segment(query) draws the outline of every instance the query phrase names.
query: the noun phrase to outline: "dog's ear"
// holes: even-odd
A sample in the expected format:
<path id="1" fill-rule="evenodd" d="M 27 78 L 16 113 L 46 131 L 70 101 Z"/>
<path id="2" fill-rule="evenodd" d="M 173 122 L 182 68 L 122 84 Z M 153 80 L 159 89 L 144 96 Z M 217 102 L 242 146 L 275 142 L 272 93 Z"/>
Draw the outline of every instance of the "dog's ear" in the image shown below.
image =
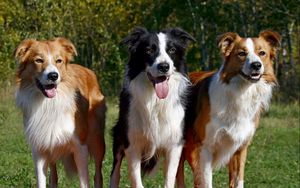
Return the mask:
<path id="1" fill-rule="evenodd" d="M 121 44 L 126 45 L 129 50 L 130 51 L 132 52 L 135 48 L 138 43 L 138 42 L 141 37 L 142 36 L 147 33 L 148 33 L 147 29 L 143 27 L 135 27 L 133 31 L 126 37 L 121 41 Z"/>
<path id="2" fill-rule="evenodd" d="M 21 62 L 25 59 L 24 58 L 32 45 L 33 44 L 37 41 L 34 39 L 26 39 L 22 41 L 15 50 L 14 52 L 14 56 L 17 62 Z"/>
<path id="3" fill-rule="evenodd" d="M 225 57 L 229 56 L 234 46 L 234 41 L 241 37 L 236 33 L 232 32 L 228 32 L 218 36 L 217 39 L 218 47 L 220 48 L 221 54 Z"/>
<path id="4" fill-rule="evenodd" d="M 261 31 L 259 34 L 259 37 L 261 37 L 265 39 L 271 46 L 277 48 L 279 47 L 281 42 L 281 38 L 280 34 L 274 31 L 270 30 L 263 30 L 265 31 Z"/>
<path id="5" fill-rule="evenodd" d="M 280 46 L 281 44 L 281 38 L 280 34 L 274 31 L 270 30 L 264 30 L 259 33 L 259 37 L 262 38 L 267 41 L 272 48 L 271 55 L 272 60 L 274 57 L 275 59 L 276 53 L 276 52 Z"/>
<path id="6" fill-rule="evenodd" d="M 187 47 L 190 42 L 196 42 L 195 38 L 185 31 L 183 29 L 179 28 L 170 28 L 172 29 L 163 30 L 163 32 L 168 32 L 175 38 L 180 40 L 183 44 L 185 48 Z"/>
<path id="7" fill-rule="evenodd" d="M 63 38 L 57 38 L 54 40 L 61 44 L 62 46 L 67 53 L 68 54 L 67 56 L 68 60 L 73 60 L 73 57 L 78 55 L 77 52 L 77 51 L 74 45 L 70 40 Z"/>

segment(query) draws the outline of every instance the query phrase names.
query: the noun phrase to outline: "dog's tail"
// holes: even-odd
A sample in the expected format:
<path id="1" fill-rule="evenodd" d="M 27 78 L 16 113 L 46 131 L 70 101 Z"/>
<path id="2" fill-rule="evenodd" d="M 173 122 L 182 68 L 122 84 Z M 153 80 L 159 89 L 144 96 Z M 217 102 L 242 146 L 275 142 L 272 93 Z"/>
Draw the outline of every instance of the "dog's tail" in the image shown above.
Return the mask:
<path id="1" fill-rule="evenodd" d="M 62 159 L 62 161 L 67 177 L 72 177 L 76 175 L 77 175 L 77 171 L 78 173 L 75 161 L 74 156 L 75 155 L 71 154 L 66 156 Z"/>
<path id="2" fill-rule="evenodd" d="M 154 156 L 147 160 L 143 160 L 141 164 L 141 166 L 142 176 L 146 175 L 150 175 L 154 173 L 157 169 L 156 167 L 159 165 L 157 165 L 158 163 L 158 156 L 154 155 Z"/>

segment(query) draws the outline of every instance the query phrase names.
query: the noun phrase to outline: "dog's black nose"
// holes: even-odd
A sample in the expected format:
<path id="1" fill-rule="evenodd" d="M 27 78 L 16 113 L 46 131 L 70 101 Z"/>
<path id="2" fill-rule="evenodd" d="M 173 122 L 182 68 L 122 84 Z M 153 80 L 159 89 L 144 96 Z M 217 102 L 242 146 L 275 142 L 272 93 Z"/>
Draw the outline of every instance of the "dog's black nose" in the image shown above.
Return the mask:
<path id="1" fill-rule="evenodd" d="M 253 62 L 253 64 L 252 62 L 250 66 L 251 68 L 252 69 L 256 71 L 260 70 L 262 66 L 263 65 L 259 62 Z"/>
<path id="2" fill-rule="evenodd" d="M 50 72 L 47 76 L 49 80 L 54 81 L 56 81 L 58 78 L 58 73 L 56 72 Z"/>
<path id="3" fill-rule="evenodd" d="M 161 63 L 157 65 L 158 70 L 160 73 L 164 73 L 168 72 L 168 71 L 170 67 L 168 63 Z"/>

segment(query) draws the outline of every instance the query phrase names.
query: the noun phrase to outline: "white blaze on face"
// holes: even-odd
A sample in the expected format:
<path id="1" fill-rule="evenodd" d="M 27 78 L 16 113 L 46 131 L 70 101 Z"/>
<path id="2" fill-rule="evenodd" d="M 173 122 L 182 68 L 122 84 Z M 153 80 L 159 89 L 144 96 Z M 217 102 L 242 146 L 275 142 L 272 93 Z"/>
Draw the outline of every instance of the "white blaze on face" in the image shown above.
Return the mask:
<path id="1" fill-rule="evenodd" d="M 50 63 L 43 72 L 43 84 L 50 84 L 53 82 L 50 80 L 48 80 L 48 74 L 52 72 L 54 72 L 58 73 L 58 79 L 56 81 L 57 84 L 60 80 L 60 75 L 58 70 L 56 66 L 51 63 Z"/>
<path id="2" fill-rule="evenodd" d="M 147 67 L 147 71 L 154 77 L 156 77 L 161 76 L 161 72 L 160 74 L 157 67 L 159 63 L 168 63 L 170 68 L 168 72 L 165 74 L 169 75 L 172 74 L 174 68 L 174 64 L 172 60 L 166 51 L 167 45 L 167 39 L 168 41 L 166 34 L 162 33 L 160 33 L 157 35 L 158 39 L 158 47 L 159 53 L 154 62 L 152 65 Z"/>
<path id="3" fill-rule="evenodd" d="M 168 63 L 170 67 L 170 70 L 168 71 L 173 71 L 173 62 L 172 60 L 166 51 L 167 45 L 167 37 L 164 33 L 160 33 L 158 34 L 159 44 L 159 51 L 160 49 L 159 55 L 156 60 L 155 63 L 156 64 L 158 64 L 162 62 Z"/>
<path id="4" fill-rule="evenodd" d="M 264 70 L 263 64 L 260 58 L 255 52 L 255 46 L 253 40 L 251 38 L 247 38 L 246 41 L 246 45 L 248 52 L 248 54 L 246 58 L 246 61 L 243 67 L 242 71 L 247 75 L 251 74 L 251 70 L 252 71 L 250 67 L 253 62 L 260 62 L 262 66 L 258 73 L 260 73 L 262 74 Z"/>
<path id="5" fill-rule="evenodd" d="M 173 73 L 174 69 L 174 64 L 172 60 L 166 51 L 168 38 L 167 39 L 167 35 L 163 33 L 160 33 L 157 35 L 158 39 L 158 47 L 159 52 L 152 65 L 151 66 L 147 66 L 146 70 L 151 76 L 150 81 L 152 82 L 156 94 L 159 99 L 164 99 L 168 96 L 169 90 L 168 80 L 171 74 Z M 158 65 L 161 63 L 165 63 L 169 64 L 169 70 L 165 73 L 161 73 L 158 69 Z"/>
<path id="6" fill-rule="evenodd" d="M 53 58 L 51 53 L 50 52 L 49 47 L 48 49 L 48 62 L 52 64 L 53 62 Z"/>
<path id="7" fill-rule="evenodd" d="M 52 72 L 56 72 L 58 74 L 58 78 L 55 82 L 56 84 L 60 82 L 60 75 L 59 71 L 55 65 L 54 59 L 52 53 L 51 55 L 49 48 L 48 51 L 47 57 L 48 63 L 48 65 L 43 72 L 42 77 L 43 78 L 39 81 L 43 84 L 51 84 L 54 82 L 48 79 L 48 74 Z"/>

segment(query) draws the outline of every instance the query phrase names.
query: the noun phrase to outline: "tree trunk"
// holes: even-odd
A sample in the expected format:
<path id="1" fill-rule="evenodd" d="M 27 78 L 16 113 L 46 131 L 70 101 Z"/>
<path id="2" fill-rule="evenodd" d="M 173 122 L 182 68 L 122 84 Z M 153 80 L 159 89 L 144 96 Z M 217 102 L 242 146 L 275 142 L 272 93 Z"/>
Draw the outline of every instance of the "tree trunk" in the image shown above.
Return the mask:
<path id="1" fill-rule="evenodd" d="M 287 31 L 286 34 L 287 32 L 287 43 L 288 47 L 289 61 L 290 64 L 292 69 L 294 69 L 295 65 L 294 67 L 294 60 L 292 46 L 292 35 L 293 31 L 294 21 L 292 21 L 292 23 L 286 27 Z"/>
<path id="2" fill-rule="evenodd" d="M 208 69 L 206 64 L 207 58 L 207 52 L 205 40 L 205 34 L 204 27 L 203 18 L 201 18 L 200 30 L 201 36 L 200 42 L 201 44 L 201 53 L 200 68 L 201 66 L 202 70 L 206 70 Z"/>

